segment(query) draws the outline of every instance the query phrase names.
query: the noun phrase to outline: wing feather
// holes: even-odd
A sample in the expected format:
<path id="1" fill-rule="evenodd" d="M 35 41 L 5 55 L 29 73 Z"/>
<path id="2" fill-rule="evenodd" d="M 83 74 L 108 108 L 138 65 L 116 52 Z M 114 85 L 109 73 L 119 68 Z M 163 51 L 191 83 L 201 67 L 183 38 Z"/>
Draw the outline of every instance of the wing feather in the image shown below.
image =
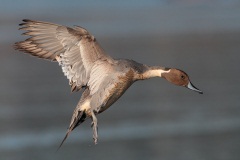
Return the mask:
<path id="1" fill-rule="evenodd" d="M 111 57 L 107 56 L 94 37 L 85 29 L 81 27 L 77 26 L 73 28 L 68 27 L 51 23 L 38 21 L 28 20 L 22 20 L 25 21 L 19 25 L 23 27 L 19 29 L 27 31 L 22 35 L 27 35 L 31 37 L 24 41 L 15 43 L 15 49 L 25 52 L 37 57 L 46 59 L 54 61 L 57 60 L 59 64 L 62 68 L 64 74 L 69 80 L 70 85 L 74 85 L 72 87 L 73 90 L 77 90 L 82 87 L 92 84 L 88 83 L 92 67 L 94 66 L 96 61 L 100 60 L 104 60 L 110 63 L 114 61 Z M 97 74 L 96 76 L 102 76 Z"/>

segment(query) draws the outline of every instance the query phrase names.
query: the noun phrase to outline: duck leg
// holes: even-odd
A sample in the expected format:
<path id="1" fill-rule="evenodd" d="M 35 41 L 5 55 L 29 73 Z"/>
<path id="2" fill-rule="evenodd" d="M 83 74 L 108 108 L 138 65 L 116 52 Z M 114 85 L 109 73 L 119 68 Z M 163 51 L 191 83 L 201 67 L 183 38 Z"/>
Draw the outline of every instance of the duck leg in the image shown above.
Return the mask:
<path id="1" fill-rule="evenodd" d="M 98 130 L 97 123 L 97 119 L 93 111 L 92 110 L 91 115 L 92 122 L 91 126 L 93 129 L 93 135 L 94 143 L 97 144 L 98 138 Z"/>

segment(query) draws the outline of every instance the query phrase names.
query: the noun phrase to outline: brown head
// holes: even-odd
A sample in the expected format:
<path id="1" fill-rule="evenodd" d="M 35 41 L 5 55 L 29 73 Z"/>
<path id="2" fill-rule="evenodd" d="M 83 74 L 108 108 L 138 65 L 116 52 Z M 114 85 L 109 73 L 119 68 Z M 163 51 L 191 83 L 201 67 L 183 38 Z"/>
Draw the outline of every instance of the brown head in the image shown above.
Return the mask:
<path id="1" fill-rule="evenodd" d="M 185 87 L 189 89 L 193 90 L 201 94 L 203 94 L 203 92 L 196 88 L 190 81 L 189 77 L 185 72 L 178 69 L 170 68 L 172 69 L 170 69 L 166 72 L 162 73 L 162 77 L 169 81 L 170 82 L 176 85 Z"/>

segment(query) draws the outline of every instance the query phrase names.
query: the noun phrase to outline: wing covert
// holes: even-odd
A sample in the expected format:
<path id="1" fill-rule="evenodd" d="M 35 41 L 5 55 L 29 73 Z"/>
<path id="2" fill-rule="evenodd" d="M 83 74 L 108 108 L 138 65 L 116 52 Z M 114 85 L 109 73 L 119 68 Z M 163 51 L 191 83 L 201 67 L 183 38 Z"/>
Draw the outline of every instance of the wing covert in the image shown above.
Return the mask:
<path id="1" fill-rule="evenodd" d="M 65 76 L 68 78 L 73 91 L 80 89 L 88 84 L 89 79 L 91 70 L 97 60 L 106 60 L 109 62 L 114 61 L 111 57 L 105 54 L 103 50 L 97 42 L 95 38 L 85 29 L 81 27 L 77 26 L 73 28 L 68 27 L 51 23 L 38 21 L 28 20 L 22 20 L 25 22 L 19 25 L 23 27 L 19 29 L 27 31 L 23 34 L 31 37 L 24 41 L 15 43 L 15 49 L 25 52 L 37 57 L 46 59 L 54 61 L 57 60 L 61 66 Z"/>

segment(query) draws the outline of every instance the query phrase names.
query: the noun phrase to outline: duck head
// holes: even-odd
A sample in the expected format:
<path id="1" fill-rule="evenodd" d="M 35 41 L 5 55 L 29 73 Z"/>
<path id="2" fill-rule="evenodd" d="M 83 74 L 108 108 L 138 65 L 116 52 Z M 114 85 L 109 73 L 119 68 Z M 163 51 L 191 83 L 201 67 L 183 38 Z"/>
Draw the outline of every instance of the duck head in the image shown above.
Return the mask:
<path id="1" fill-rule="evenodd" d="M 190 80 L 188 75 L 183 71 L 182 71 L 178 69 L 172 68 L 167 71 L 168 72 L 162 73 L 162 77 L 164 78 L 171 83 L 176 85 L 185 87 L 189 89 L 197 92 L 201 94 L 203 94 L 203 92 L 201 91 L 192 84 Z"/>

